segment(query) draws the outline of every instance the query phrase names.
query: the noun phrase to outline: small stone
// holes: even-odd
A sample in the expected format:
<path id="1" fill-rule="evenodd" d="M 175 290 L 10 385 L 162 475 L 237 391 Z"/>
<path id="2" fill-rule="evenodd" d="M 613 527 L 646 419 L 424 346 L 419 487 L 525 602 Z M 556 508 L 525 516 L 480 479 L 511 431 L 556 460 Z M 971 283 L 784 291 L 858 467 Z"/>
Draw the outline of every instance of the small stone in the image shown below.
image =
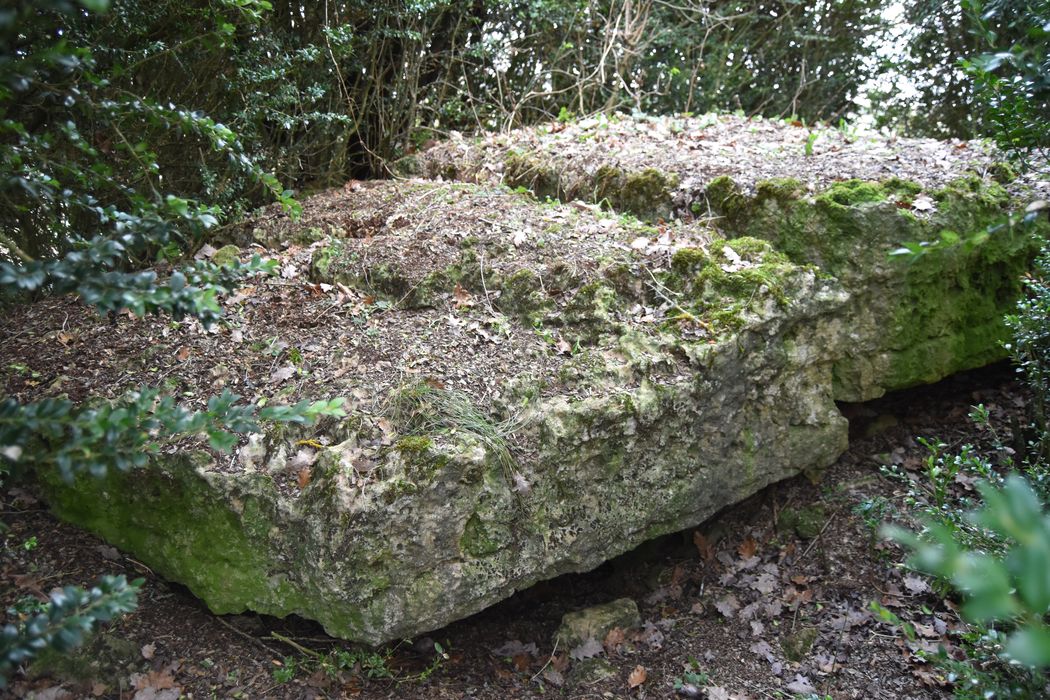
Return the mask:
<path id="1" fill-rule="evenodd" d="M 638 608 L 634 600 L 629 598 L 622 598 L 611 602 L 564 615 L 560 626 L 555 635 L 555 639 L 562 648 L 573 648 L 589 639 L 604 640 L 609 632 L 615 628 L 626 629 L 637 627 L 641 624 Z"/>
<path id="2" fill-rule="evenodd" d="M 224 246 L 216 251 L 211 257 L 211 261 L 216 265 L 221 266 L 226 266 L 239 261 L 240 249 L 233 244 Z"/>
<path id="3" fill-rule="evenodd" d="M 591 685 L 617 675 L 617 670 L 610 662 L 601 658 L 593 658 L 575 663 L 571 669 L 566 680 L 569 686 Z"/>
<path id="4" fill-rule="evenodd" d="M 867 438 L 873 437 L 885 432 L 897 426 L 899 423 L 898 419 L 893 414 L 880 414 L 865 427 L 864 432 L 864 437 Z"/>
<path id="5" fill-rule="evenodd" d="M 800 508 L 786 508 L 780 512 L 777 522 L 777 529 L 783 533 L 793 532 L 803 539 L 811 539 L 817 536 L 823 528 L 827 520 L 826 510 L 820 505 Z"/>
<path id="6" fill-rule="evenodd" d="M 788 635 L 782 639 L 781 644 L 785 657 L 790 661 L 798 663 L 807 656 L 818 636 L 818 632 L 816 628 L 802 628 L 796 632 Z"/>

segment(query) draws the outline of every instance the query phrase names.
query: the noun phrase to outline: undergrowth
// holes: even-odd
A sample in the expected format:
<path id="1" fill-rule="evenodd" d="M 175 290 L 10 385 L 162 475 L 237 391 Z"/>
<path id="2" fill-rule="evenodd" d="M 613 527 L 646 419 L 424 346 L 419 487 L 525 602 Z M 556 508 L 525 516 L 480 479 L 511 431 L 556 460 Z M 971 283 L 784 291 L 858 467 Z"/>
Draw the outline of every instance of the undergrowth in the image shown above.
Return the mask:
<path id="1" fill-rule="evenodd" d="M 1032 276 L 1026 280 L 1028 295 L 1019 304 L 1017 313 L 1007 319 L 1015 338 L 1007 348 L 1035 399 L 1029 405 L 1034 433 L 1013 446 L 1006 445 L 983 405 L 974 406 L 970 419 L 987 438 L 982 449 L 967 444 L 955 450 L 936 439 L 919 439 L 927 454 L 912 473 L 894 465 L 883 472 L 906 486 L 906 495 L 896 519 L 919 524 L 916 530 L 884 525 L 882 535 L 904 545 L 911 553 L 905 565 L 930 576 L 936 593 L 948 600 L 948 608 L 957 609 L 966 625 L 957 637 L 963 654 L 947 652 L 942 645 L 936 653 L 916 652 L 942 669 L 957 698 L 1043 698 L 1050 694 L 1050 624 L 1050 519 L 1046 505 L 1050 496 L 1050 461 L 1046 452 L 1050 437 L 1045 406 L 1050 392 L 1050 291 L 1050 253 L 1045 248 Z M 884 516 L 894 514 L 890 504 L 872 501 L 858 510 L 871 526 Z M 876 607 L 872 608 L 910 638 L 908 623 Z"/>

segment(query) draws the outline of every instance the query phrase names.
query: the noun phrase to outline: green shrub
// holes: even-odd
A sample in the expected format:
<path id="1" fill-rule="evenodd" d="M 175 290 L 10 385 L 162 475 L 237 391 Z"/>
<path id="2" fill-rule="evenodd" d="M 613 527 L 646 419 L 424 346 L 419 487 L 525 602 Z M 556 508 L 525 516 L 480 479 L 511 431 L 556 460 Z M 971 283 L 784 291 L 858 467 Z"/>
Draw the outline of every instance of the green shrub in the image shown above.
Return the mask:
<path id="1" fill-rule="evenodd" d="M 966 518 L 988 533 L 991 539 L 1001 543 L 1002 554 L 967 548 L 960 544 L 953 529 L 942 522 L 928 520 L 922 536 L 900 528 L 887 528 L 886 534 L 914 551 L 908 563 L 917 569 L 939 577 L 949 582 L 963 597 L 962 613 L 967 620 L 984 626 L 1003 625 L 1009 627 L 1004 652 L 1007 657 L 1023 665 L 1035 668 L 1050 668 L 1050 628 L 1044 620 L 1050 609 L 1050 519 L 1041 500 L 1025 479 L 1011 474 L 1000 489 L 986 482 L 978 485 L 985 504 L 980 509 L 970 512 Z"/>
<path id="2" fill-rule="evenodd" d="M 47 648 L 66 653 L 78 646 L 101 624 L 136 608 L 138 591 L 142 583 L 141 579 L 129 583 L 123 576 L 105 576 L 90 590 L 70 585 L 51 594 L 49 603 L 44 609 L 18 625 L 8 623 L 0 631 L 0 689 L 5 688 L 8 676 L 21 664 L 31 660 Z M 9 615 L 17 617 L 19 610 L 8 610 Z"/>

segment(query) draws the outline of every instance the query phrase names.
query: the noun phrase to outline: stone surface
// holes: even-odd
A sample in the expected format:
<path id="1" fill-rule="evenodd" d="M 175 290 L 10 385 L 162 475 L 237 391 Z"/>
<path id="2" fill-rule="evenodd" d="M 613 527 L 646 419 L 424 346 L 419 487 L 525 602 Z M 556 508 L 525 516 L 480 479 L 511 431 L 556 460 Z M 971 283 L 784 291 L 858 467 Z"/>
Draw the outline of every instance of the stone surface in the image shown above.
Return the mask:
<path id="1" fill-rule="evenodd" d="M 641 626 L 640 614 L 634 599 L 622 598 L 600 605 L 569 613 L 564 616 L 555 636 L 560 648 L 571 649 L 590 639 L 601 642 L 612 629 L 617 628 L 624 630 Z"/>
<path id="2" fill-rule="evenodd" d="M 581 204 L 544 204 L 501 186 L 394 182 L 334 191 L 307 202 L 301 223 L 270 213 L 248 235 L 258 241 L 280 241 L 281 280 L 256 283 L 251 294 L 226 302 L 236 328 L 211 334 L 144 321 L 103 329 L 108 338 L 126 334 L 107 356 L 68 351 L 66 386 L 97 393 L 131 382 L 138 371 L 186 377 L 183 395 L 206 397 L 221 383 L 254 397 L 348 397 L 348 416 L 307 430 L 275 430 L 243 442 L 234 455 L 214 454 L 196 445 L 175 446 L 145 469 L 67 484 L 46 476 L 43 486 L 54 512 L 103 536 L 165 576 L 185 584 L 218 614 L 248 610 L 316 619 L 333 635 L 375 644 L 440 628 L 540 580 L 589 569 L 656 536 L 687 528 L 778 480 L 831 464 L 847 445 L 847 424 L 834 402 L 861 400 L 1002 358 L 1003 323 L 1035 248 L 1028 233 L 1006 229 L 975 248 L 959 241 L 998 220 L 1016 198 L 991 181 L 962 173 L 946 187 L 848 181 L 813 190 L 790 181 L 764 182 L 746 190 L 725 179 L 705 184 L 714 220 L 655 225 Z M 635 179 L 609 171 L 607 180 L 629 196 L 650 198 L 649 216 L 665 216 L 673 207 L 658 189 L 684 177 Z M 98 320 L 54 307 L 55 322 L 77 338 L 100 332 Z M 903 241 L 945 241 L 911 263 L 886 255 Z"/>

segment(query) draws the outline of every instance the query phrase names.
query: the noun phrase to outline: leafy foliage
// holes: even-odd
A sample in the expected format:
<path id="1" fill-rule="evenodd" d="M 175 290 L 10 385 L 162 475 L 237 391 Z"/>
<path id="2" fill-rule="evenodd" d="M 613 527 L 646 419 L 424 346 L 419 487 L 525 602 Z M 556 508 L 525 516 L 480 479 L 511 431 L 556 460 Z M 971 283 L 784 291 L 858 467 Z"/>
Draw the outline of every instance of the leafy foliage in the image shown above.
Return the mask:
<path id="1" fill-rule="evenodd" d="M 1050 66 L 1046 61 L 1047 32 L 1050 25 L 1050 4 L 1043 0 L 967 0 L 957 3 L 923 0 L 902 5 L 902 19 L 887 46 L 904 46 L 900 54 L 885 56 L 881 74 L 881 87 L 872 95 L 873 109 L 881 125 L 893 126 L 918 135 L 971 138 L 994 134 L 1000 146 L 1013 151 L 1047 147 L 1047 115 L 1050 83 Z"/>
<path id="2" fill-rule="evenodd" d="M 154 100 L 133 85 L 119 85 L 120 69 L 114 63 L 103 70 L 77 28 L 92 23 L 109 4 L 104 0 L 20 0 L 0 11 L 0 297 L 9 303 L 38 295 L 73 293 L 102 312 L 167 313 L 177 319 L 190 315 L 211 326 L 222 313 L 217 299 L 249 275 L 273 272 L 274 263 L 255 257 L 248 263 L 181 265 L 163 277 L 141 266 L 153 258 L 178 260 L 227 214 L 221 207 L 199 203 L 193 193 L 209 192 L 208 186 L 188 187 L 180 180 L 155 144 L 164 143 L 171 153 L 193 147 L 223 161 L 226 168 L 271 193 L 293 214 L 299 205 L 255 162 L 230 128 L 197 111 Z M 61 396 L 26 404 L 0 397 L 0 478 L 14 463 L 24 470 L 55 466 L 64 478 L 142 466 L 167 443 L 204 434 L 213 449 L 228 450 L 237 442 L 233 434 L 259 430 L 259 420 L 310 423 L 322 416 L 342 416 L 341 399 L 260 408 L 227 391 L 209 399 L 206 411 L 189 411 L 158 391 L 146 386 L 116 402 L 90 402 L 77 406 Z M 129 583 L 122 577 L 105 577 L 91 590 L 70 586 L 52 595 L 45 609 L 18 626 L 9 623 L 0 633 L 0 688 L 12 671 L 48 647 L 63 653 L 79 645 L 97 625 L 135 608 L 140 581 Z M 225 11 L 250 24 L 270 5 L 263 0 L 216 1 L 210 21 Z M 227 21 L 214 30 L 220 41 L 233 30 Z"/>
<path id="3" fill-rule="evenodd" d="M 1032 390 L 1037 432 L 1017 457 L 993 435 L 996 453 L 1003 456 L 997 465 L 967 445 L 955 454 L 936 441 L 925 441 L 929 454 L 924 464 L 925 486 L 908 501 L 922 512 L 923 528 L 918 534 L 894 526 L 884 532 L 913 550 L 909 565 L 933 575 L 963 597 L 962 613 L 973 625 L 967 639 L 972 659 L 967 662 L 942 656 L 935 660 L 962 682 L 964 697 L 986 697 L 1000 693 L 1021 697 L 1037 696 L 1044 682 L 1038 670 L 1026 673 L 1022 669 L 1050 669 L 1050 628 L 1045 621 L 1050 610 L 1050 519 L 1045 504 L 1050 492 L 1046 403 L 1050 394 L 1050 318 L 1050 289 L 1045 282 L 1050 269 L 1050 257 L 1045 253 L 1039 258 L 1034 274 L 1025 281 L 1029 294 L 1019 302 L 1018 312 L 1007 319 L 1015 338 L 1007 348 Z M 980 503 L 958 502 L 949 496 L 949 489 L 959 476 L 979 480 Z M 971 416 L 980 424 L 988 426 L 988 411 L 979 405 Z M 1007 477 L 1001 475 L 1004 470 L 1018 470 Z M 1004 657 L 1017 665 L 1003 664 Z"/>
<path id="4" fill-rule="evenodd" d="M 1016 0 L 967 0 L 964 4 L 974 25 L 974 33 L 987 51 L 965 61 L 962 66 L 975 82 L 977 97 L 986 107 L 986 123 L 1002 149 L 1022 156 L 1050 149 L 1050 69 L 1050 1 L 1020 2 Z"/>
<path id="5" fill-rule="evenodd" d="M 1037 437 L 1037 444 L 1031 451 L 1043 461 L 1050 464 L 1050 432 L 1044 427 L 1050 425 L 1050 353 L 1050 248 L 1044 247 L 1033 273 L 1024 280 L 1027 294 L 1019 303 L 1017 313 L 1007 317 L 1007 323 L 1013 333 L 1013 340 L 1008 347 L 1014 361 L 1032 389 L 1033 409 L 1039 425 L 1044 426 Z"/>
<path id="6" fill-rule="evenodd" d="M 943 523 L 928 522 L 923 539 L 902 529 L 890 529 L 889 534 L 915 551 L 910 563 L 916 568 L 944 578 L 965 597 L 962 613 L 971 621 L 983 624 L 997 623 L 1017 623 L 1006 639 L 1005 654 L 1024 665 L 1040 668 L 1050 666 L 1050 629 L 1043 620 L 1050 609 L 1050 515 L 1046 515 L 1044 504 L 1024 479 L 1016 475 L 1008 477 L 1002 489 L 984 483 L 980 488 L 984 501 L 983 507 L 969 515 L 969 519 L 1002 543 L 1005 551 L 1002 557 L 986 552 L 964 548 L 957 540 L 955 532 Z"/>
<path id="7" fill-rule="evenodd" d="M 98 625 L 135 609 L 141 580 L 127 582 L 124 576 L 105 576 L 91 589 L 69 586 L 52 593 L 45 610 L 34 615 L 20 625 L 9 624 L 0 629 L 0 689 L 6 687 L 6 680 L 14 669 L 49 648 L 61 652 L 67 652 L 79 646 Z"/>
<path id="8" fill-rule="evenodd" d="M 342 398 L 311 402 L 303 401 L 293 406 L 270 406 L 259 409 L 256 405 L 240 403 L 241 397 L 226 390 L 208 400 L 207 410 L 194 412 L 177 405 L 172 397 L 160 395 L 158 390 L 145 387 L 114 404 L 77 408 L 67 399 L 47 399 L 24 406 L 9 398 L 0 402 L 0 443 L 3 447 L 2 458 L 24 466 L 43 466 L 54 463 L 67 481 L 82 472 L 103 477 L 110 468 L 123 471 L 142 466 L 165 445 L 183 438 L 204 434 L 214 450 L 229 451 L 236 443 L 235 435 L 260 431 L 258 420 L 307 424 L 322 416 L 343 417 Z"/>

